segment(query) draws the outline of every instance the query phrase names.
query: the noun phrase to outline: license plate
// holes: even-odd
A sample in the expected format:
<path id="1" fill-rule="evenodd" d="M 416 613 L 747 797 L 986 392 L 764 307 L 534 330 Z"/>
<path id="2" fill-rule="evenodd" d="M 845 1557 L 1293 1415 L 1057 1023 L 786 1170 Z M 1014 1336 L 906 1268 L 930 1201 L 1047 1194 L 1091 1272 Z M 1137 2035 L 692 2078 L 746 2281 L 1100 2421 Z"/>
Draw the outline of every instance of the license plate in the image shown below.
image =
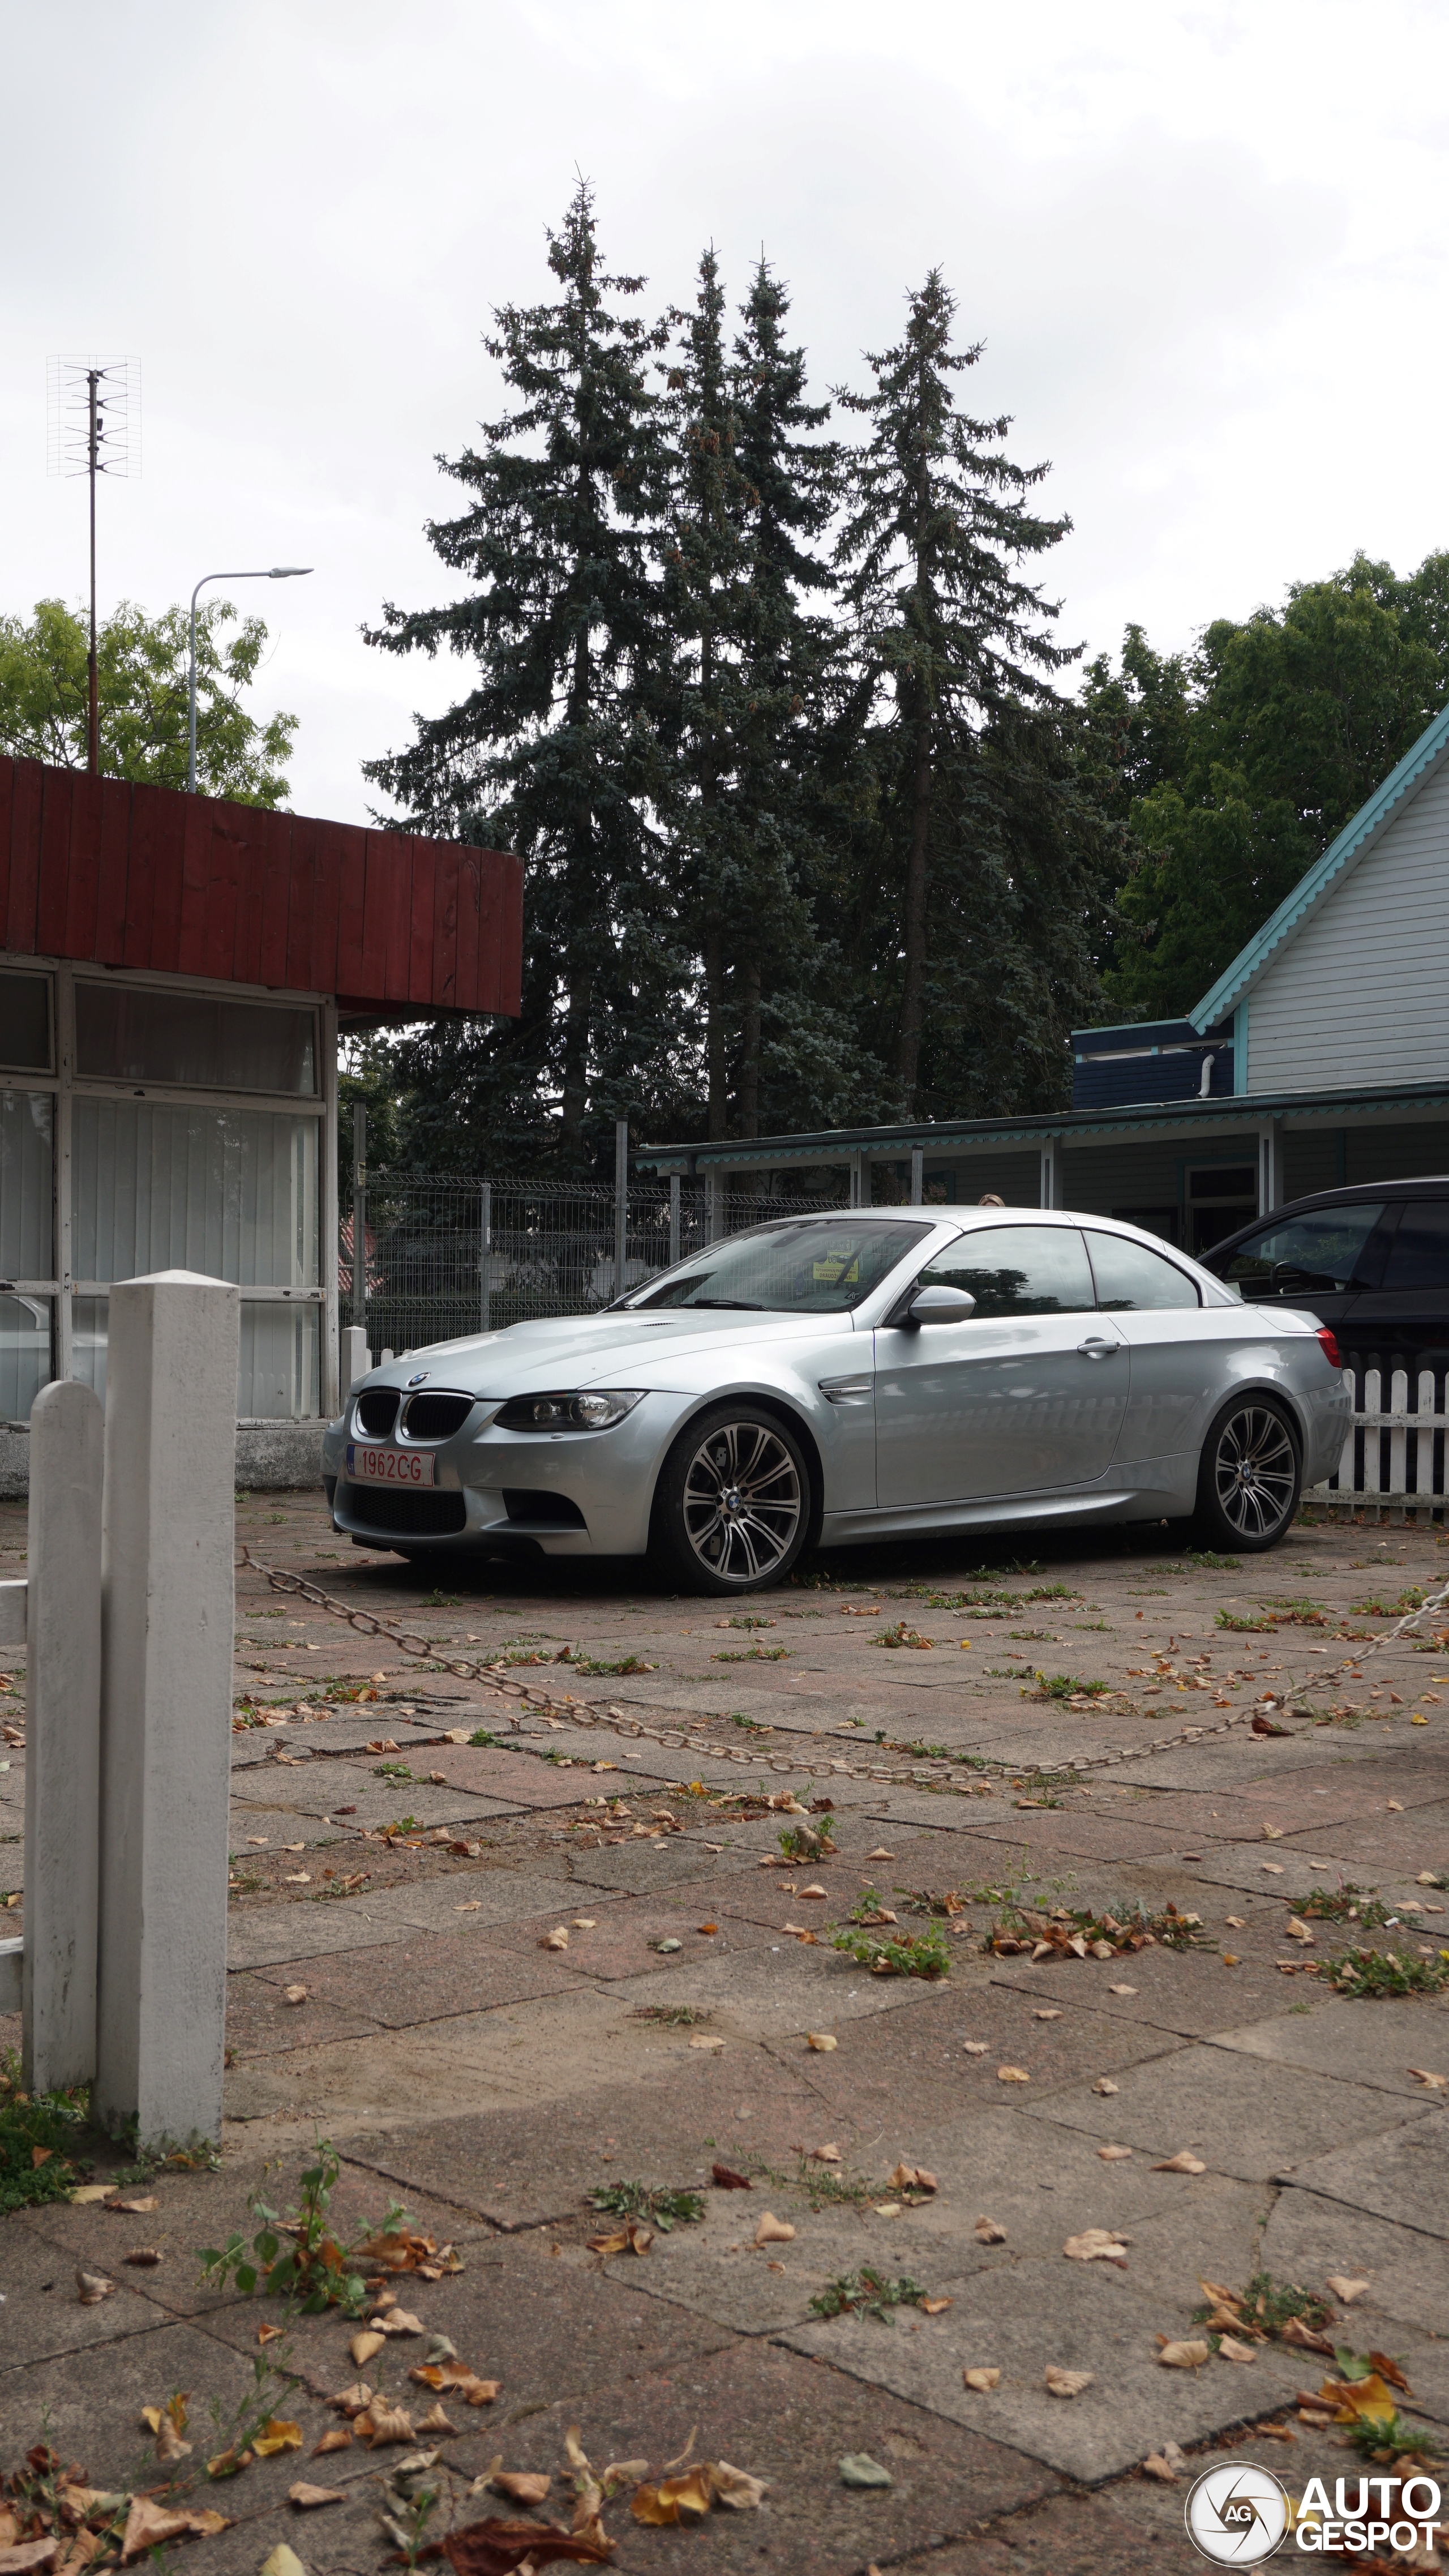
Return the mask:
<path id="1" fill-rule="evenodd" d="M 433 1487 L 436 1483 L 436 1457 L 431 1454 L 388 1447 L 349 1443 L 347 1447 L 347 1474 L 352 1481 L 411 1487 Z"/>

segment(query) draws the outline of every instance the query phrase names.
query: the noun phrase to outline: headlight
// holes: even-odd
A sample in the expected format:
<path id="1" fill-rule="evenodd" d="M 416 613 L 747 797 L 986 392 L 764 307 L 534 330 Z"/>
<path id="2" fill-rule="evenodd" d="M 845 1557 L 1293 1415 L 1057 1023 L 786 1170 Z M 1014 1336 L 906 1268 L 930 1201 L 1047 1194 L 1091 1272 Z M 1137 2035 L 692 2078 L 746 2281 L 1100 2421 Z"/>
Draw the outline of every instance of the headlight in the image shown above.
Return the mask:
<path id="1" fill-rule="evenodd" d="M 642 1398 L 645 1390 L 620 1389 L 548 1393 L 513 1398 L 495 1416 L 496 1427 L 513 1431 L 540 1432 L 577 1429 L 602 1430 L 618 1424 Z"/>

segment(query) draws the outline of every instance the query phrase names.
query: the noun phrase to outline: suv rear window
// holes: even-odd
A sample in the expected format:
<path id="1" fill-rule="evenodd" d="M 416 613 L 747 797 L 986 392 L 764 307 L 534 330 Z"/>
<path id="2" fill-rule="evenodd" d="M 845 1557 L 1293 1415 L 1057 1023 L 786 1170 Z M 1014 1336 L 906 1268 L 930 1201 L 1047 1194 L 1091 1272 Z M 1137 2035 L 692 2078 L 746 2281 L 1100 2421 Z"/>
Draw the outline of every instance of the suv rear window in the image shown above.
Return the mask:
<path id="1" fill-rule="evenodd" d="M 1380 1202 L 1363 1202 L 1317 1211 L 1269 1224 L 1239 1245 L 1218 1273 L 1250 1302 L 1277 1295 L 1288 1298 L 1308 1292 L 1341 1292 L 1359 1283 L 1357 1274 L 1367 1243 L 1383 1211 Z"/>

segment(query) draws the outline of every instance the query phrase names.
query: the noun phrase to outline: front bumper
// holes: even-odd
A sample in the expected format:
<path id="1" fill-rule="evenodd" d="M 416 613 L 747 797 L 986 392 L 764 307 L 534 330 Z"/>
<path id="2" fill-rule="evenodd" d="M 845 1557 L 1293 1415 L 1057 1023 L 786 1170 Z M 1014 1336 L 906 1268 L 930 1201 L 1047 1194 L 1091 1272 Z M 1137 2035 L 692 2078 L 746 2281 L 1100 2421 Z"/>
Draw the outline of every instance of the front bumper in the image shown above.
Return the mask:
<path id="1" fill-rule="evenodd" d="M 416 1491 L 348 1482 L 345 1449 L 354 1434 L 349 1414 L 327 1429 L 323 1454 L 324 1477 L 335 1482 L 332 1498 L 333 1527 L 363 1544 L 431 1551 L 527 1542 L 551 1556 L 639 1556 L 646 1551 L 657 1471 L 679 1424 L 696 1401 L 688 1395 L 651 1392 L 612 1430 L 518 1434 L 487 1424 L 429 1448 L 437 1461 L 437 1486 Z"/>

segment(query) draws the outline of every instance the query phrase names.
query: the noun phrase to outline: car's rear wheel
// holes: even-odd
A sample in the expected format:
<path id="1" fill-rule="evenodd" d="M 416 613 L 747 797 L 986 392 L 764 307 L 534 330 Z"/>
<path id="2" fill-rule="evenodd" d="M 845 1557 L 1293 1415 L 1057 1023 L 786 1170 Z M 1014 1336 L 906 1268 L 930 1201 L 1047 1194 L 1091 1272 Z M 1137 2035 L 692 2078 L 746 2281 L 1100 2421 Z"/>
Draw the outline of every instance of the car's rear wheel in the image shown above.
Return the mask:
<path id="1" fill-rule="evenodd" d="M 1296 1428 L 1284 1404 L 1265 1394 L 1244 1394 L 1231 1400 L 1214 1419 L 1201 1453 L 1196 1516 L 1196 1531 L 1211 1544 L 1254 1553 L 1274 1546 L 1286 1535 L 1297 1509 L 1301 1485 L 1301 1452 Z"/>
<path id="2" fill-rule="evenodd" d="M 652 1532 L 654 1549 L 674 1577 L 695 1592 L 744 1595 L 783 1581 L 805 1547 L 811 1515 L 811 1483 L 803 1447 L 788 1427 L 766 1408 L 740 1401 L 718 1405 L 689 1425 L 668 1454 L 656 1490 Z"/>

